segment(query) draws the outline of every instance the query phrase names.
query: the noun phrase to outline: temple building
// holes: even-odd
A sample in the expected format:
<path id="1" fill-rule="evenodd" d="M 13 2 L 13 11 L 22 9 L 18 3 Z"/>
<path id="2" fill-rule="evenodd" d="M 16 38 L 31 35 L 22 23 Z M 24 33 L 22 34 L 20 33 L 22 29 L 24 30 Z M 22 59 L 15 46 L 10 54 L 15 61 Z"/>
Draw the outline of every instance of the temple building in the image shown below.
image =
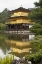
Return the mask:
<path id="1" fill-rule="evenodd" d="M 6 33 L 10 33 L 10 34 L 8 34 L 8 36 L 7 39 L 4 41 L 7 42 L 8 45 L 10 45 L 10 48 L 12 50 L 12 52 L 14 52 L 15 55 L 20 57 L 20 56 L 23 57 L 24 55 L 28 54 L 31 49 L 31 45 L 29 40 L 33 39 L 34 36 L 33 33 L 32 33 L 29 31 L 29 28 L 34 24 L 33 22 L 30 22 L 30 19 L 28 18 L 28 15 L 32 11 L 28 9 L 26 9 L 22 7 L 19 7 L 19 8 L 11 11 L 9 11 L 11 13 L 11 17 L 10 18 L 8 18 L 9 21 L 8 22 L 6 22 L 6 25 L 7 25 L 7 30 L 6 30 Z M 11 34 L 12 32 L 13 34 Z M 10 34 L 11 34 L 11 35 Z"/>
<path id="2" fill-rule="evenodd" d="M 23 8 L 24 7 L 19 7 L 19 8 L 8 12 L 12 13 L 11 14 L 11 17 L 7 19 L 10 20 L 4 24 L 8 25 L 7 26 L 7 31 L 11 32 L 10 31 L 12 32 L 17 31 L 29 31 L 29 29 L 33 24 L 34 23 L 30 22 L 30 18 L 29 20 L 28 15 L 31 11 L 31 10 Z"/>

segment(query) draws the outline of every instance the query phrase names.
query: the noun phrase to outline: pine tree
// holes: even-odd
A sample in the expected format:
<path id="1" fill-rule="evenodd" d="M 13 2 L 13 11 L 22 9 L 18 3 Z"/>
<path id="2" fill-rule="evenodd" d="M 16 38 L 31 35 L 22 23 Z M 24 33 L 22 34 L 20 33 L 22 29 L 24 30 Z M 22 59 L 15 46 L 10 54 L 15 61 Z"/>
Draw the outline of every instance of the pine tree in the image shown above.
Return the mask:
<path id="1" fill-rule="evenodd" d="M 32 22 L 35 22 L 35 25 L 33 26 L 33 28 L 30 28 L 31 31 L 34 32 L 35 34 L 41 34 L 42 35 L 42 0 L 39 0 L 39 2 L 35 2 L 34 4 L 35 4 L 35 8 L 32 9 L 32 12 L 29 14 L 29 17 L 31 19 Z M 40 24 L 38 25 L 38 24 Z M 39 27 L 38 27 L 39 26 Z M 34 31 L 33 31 L 34 30 Z"/>
<path id="2" fill-rule="evenodd" d="M 10 18 L 10 14 L 8 9 L 6 8 L 1 12 L 0 13 L 0 23 L 5 23 L 7 21 L 9 20 L 6 20 L 9 16 Z"/>
<path id="3" fill-rule="evenodd" d="M 29 18 L 34 22 L 42 24 L 42 0 L 39 0 L 39 2 L 36 2 L 34 3 L 36 7 L 33 9 L 32 8 L 32 12 L 29 14 Z"/>

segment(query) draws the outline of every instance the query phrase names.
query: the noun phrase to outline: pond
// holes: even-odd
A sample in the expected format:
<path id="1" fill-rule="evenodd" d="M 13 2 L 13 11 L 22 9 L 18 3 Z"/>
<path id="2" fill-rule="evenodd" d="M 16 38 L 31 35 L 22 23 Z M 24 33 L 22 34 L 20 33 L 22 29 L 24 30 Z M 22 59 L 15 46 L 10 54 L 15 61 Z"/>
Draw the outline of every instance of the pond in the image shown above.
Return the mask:
<path id="1" fill-rule="evenodd" d="M 8 54 L 12 54 L 16 56 L 14 57 L 17 58 L 23 57 L 27 54 L 29 54 L 31 49 L 30 40 L 32 40 L 34 36 L 35 35 L 22 34 L 0 34 L 0 57 L 4 57 Z"/>

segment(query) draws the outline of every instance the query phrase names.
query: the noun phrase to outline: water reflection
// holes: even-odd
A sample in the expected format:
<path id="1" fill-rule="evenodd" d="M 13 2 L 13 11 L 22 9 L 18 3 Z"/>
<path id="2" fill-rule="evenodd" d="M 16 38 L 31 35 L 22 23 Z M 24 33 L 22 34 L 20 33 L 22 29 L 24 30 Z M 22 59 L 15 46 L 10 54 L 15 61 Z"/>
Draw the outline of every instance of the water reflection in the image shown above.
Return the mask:
<path id="1" fill-rule="evenodd" d="M 13 53 L 17 56 L 22 57 L 27 54 L 28 54 L 31 49 L 30 41 L 28 40 L 30 40 L 29 35 L 26 35 L 19 34 L 15 35 L 7 35 L 7 39 L 5 40 L 7 43 L 7 45 L 10 45 L 10 49 L 13 51 L 9 53 Z"/>
<path id="2" fill-rule="evenodd" d="M 19 57 L 22 57 L 26 55 L 27 54 L 29 54 L 29 52 L 31 49 L 30 40 L 35 36 L 31 35 L 31 37 L 28 35 L 18 34 L 20 35 L 16 34 L 18 35 L 8 34 L 1 34 L 0 37 L 1 35 L 0 42 L 0 50 L 1 48 L 4 54 L 5 54 L 9 53 L 14 54 Z M 11 52 L 8 51 L 12 50 L 11 51 Z"/>

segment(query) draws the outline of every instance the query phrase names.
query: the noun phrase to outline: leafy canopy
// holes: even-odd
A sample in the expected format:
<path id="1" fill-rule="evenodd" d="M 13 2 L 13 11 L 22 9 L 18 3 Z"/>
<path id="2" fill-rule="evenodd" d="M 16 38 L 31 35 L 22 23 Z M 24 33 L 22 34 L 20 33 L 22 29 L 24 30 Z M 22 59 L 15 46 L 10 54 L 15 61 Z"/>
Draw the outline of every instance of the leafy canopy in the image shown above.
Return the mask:
<path id="1" fill-rule="evenodd" d="M 37 35 L 40 35 L 38 34 L 42 35 L 42 0 L 39 0 L 39 2 L 36 2 L 34 3 L 36 7 L 32 9 L 32 11 L 29 15 L 29 19 L 30 17 L 31 21 L 35 23 L 33 27 L 29 28 L 31 29 L 29 30 Z"/>
<path id="2" fill-rule="evenodd" d="M 34 3 L 36 7 L 33 9 L 32 8 L 32 12 L 29 14 L 29 18 L 31 19 L 31 21 L 42 24 L 42 0 L 39 0 L 39 2 L 36 2 Z"/>
<path id="3" fill-rule="evenodd" d="M 0 13 L 0 23 L 5 23 L 7 21 L 9 20 L 6 20 L 9 16 L 10 18 L 10 14 L 8 9 L 6 8 L 1 12 Z"/>

